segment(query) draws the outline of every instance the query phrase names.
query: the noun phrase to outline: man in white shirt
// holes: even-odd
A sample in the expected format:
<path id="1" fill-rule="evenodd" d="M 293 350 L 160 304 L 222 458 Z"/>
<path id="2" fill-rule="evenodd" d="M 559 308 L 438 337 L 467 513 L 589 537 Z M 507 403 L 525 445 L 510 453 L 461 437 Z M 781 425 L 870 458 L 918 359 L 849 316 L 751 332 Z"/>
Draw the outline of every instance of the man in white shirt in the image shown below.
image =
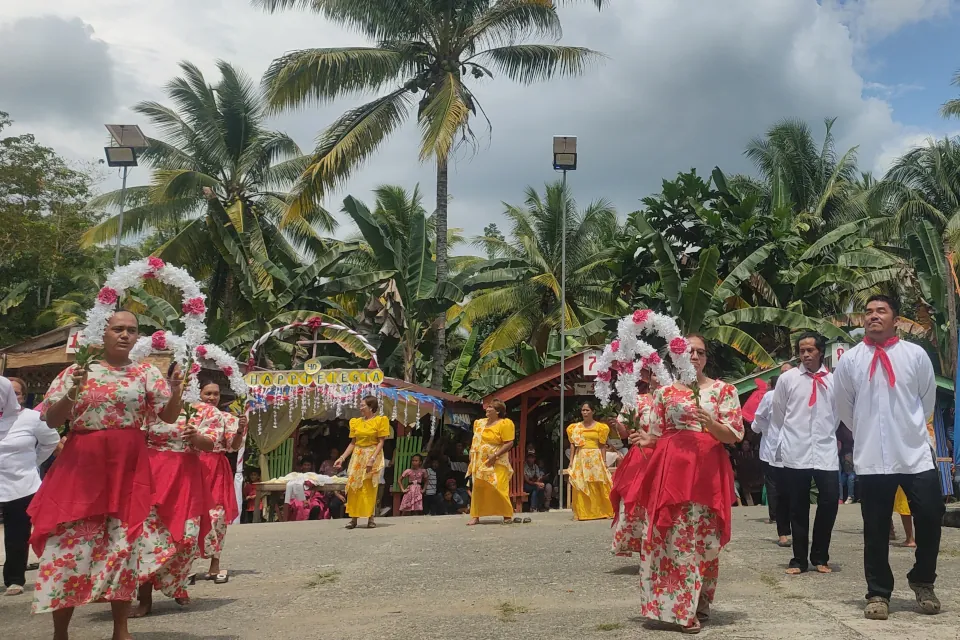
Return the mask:
<path id="1" fill-rule="evenodd" d="M 834 398 L 834 380 L 823 364 L 827 341 L 821 334 L 806 331 L 797 338 L 796 347 L 801 365 L 780 377 L 773 401 L 772 419 L 781 424 L 780 453 L 783 465 L 782 476 L 791 500 L 790 512 L 794 554 L 786 573 L 796 575 L 806 572 L 811 564 L 821 573 L 829 573 L 829 547 L 838 509 L 839 498 L 837 441 L 836 434 L 839 425 Z M 811 479 L 818 489 L 817 507 L 811 546 L 809 542 L 810 491 Z"/>
<path id="2" fill-rule="evenodd" d="M 4 377 L 0 377 L 0 512 L 3 516 L 5 557 L 3 568 L 3 579 L 7 597 L 24 593 L 25 578 L 29 549 L 28 541 L 31 533 L 31 520 L 27 511 L 33 496 L 42 484 L 37 467 L 50 456 L 59 444 L 60 438 L 56 430 L 50 428 L 41 420 L 38 411 L 22 408 L 12 382 Z"/>
<path id="3" fill-rule="evenodd" d="M 835 376 L 837 405 L 840 419 L 852 430 L 854 440 L 853 463 L 861 484 L 861 506 L 864 525 L 864 568 L 868 591 L 865 618 L 881 620 L 887 619 L 894 580 L 889 563 L 889 533 L 895 494 L 899 485 L 904 489 L 914 521 L 916 542 L 915 565 L 906 577 L 922 612 L 932 614 L 940 612 L 940 603 L 934 591 L 941 532 L 941 520 L 945 510 L 926 426 L 935 406 L 935 376 L 930 358 L 920 346 L 897 339 L 896 330 L 899 304 L 889 297 L 877 295 L 868 299 L 864 318 L 865 340 L 842 355 Z"/>
<path id="4" fill-rule="evenodd" d="M 789 538 L 791 534 L 789 506 L 789 496 L 785 490 L 781 477 L 782 462 L 779 457 L 780 425 L 772 424 L 772 409 L 774 394 L 780 376 L 774 376 L 770 381 L 770 388 L 761 399 L 751 426 L 752 431 L 762 435 L 759 452 L 759 456 L 763 466 L 767 497 L 769 521 L 777 523 L 778 545 L 782 547 L 790 546 Z M 784 365 L 783 372 L 791 369 L 791 365 Z"/>

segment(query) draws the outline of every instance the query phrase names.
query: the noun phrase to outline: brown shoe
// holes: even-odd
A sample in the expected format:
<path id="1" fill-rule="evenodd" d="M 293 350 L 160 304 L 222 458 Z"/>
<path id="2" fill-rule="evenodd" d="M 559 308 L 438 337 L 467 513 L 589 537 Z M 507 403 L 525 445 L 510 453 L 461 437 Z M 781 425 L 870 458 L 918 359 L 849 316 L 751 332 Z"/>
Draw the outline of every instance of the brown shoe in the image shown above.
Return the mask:
<path id="1" fill-rule="evenodd" d="M 873 620 L 887 620 L 889 615 L 889 599 L 878 596 L 875 596 L 868 599 L 868 602 L 864 610 L 864 614 L 865 618 Z"/>

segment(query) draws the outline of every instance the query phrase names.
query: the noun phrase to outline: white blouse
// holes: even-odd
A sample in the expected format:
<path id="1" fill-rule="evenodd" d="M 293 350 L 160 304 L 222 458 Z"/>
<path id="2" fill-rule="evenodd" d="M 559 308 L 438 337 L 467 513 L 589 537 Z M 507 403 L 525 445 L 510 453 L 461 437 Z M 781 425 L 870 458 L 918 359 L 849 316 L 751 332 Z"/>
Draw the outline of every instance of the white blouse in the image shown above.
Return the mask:
<path id="1" fill-rule="evenodd" d="M 886 371 L 879 362 L 871 381 L 870 370 L 875 348 L 861 343 L 842 355 L 835 373 L 837 407 L 840 419 L 851 429 L 854 439 L 853 456 L 855 471 L 858 475 L 889 474 L 915 474 L 933 469 L 934 461 L 926 424 L 935 407 L 935 378 L 933 366 L 926 352 L 915 344 L 901 340 L 885 349 L 894 371 L 895 383 L 891 388 Z"/>
<path id="2" fill-rule="evenodd" d="M 773 401 L 773 421 L 781 424 L 780 441 L 781 453 L 784 467 L 795 469 L 811 469 L 833 471 L 839 471 L 839 458 L 836 433 L 839 425 L 834 396 L 835 384 L 834 376 L 822 365 L 816 373 L 820 378 L 820 382 L 816 381 L 803 366 L 785 372 L 778 380 Z M 816 383 L 816 396 L 812 406 L 813 390 Z"/>
<path id="3" fill-rule="evenodd" d="M 59 432 L 48 427 L 40 418 L 39 412 L 28 409 L 22 409 L 7 433 L 0 433 L 0 503 L 13 501 L 34 494 L 39 489 L 41 481 L 38 468 L 55 450 L 60 440 Z"/>

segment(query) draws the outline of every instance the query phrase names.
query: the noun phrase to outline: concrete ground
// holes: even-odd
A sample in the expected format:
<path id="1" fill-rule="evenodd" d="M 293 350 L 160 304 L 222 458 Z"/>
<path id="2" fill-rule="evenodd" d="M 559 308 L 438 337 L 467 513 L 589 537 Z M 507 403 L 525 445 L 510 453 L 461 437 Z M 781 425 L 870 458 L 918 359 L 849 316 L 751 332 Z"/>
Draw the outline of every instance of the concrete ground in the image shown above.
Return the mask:
<path id="1" fill-rule="evenodd" d="M 219 586 L 203 581 L 191 590 L 195 605 L 185 611 L 158 594 L 153 616 L 130 623 L 137 640 L 318 639 L 486 640 L 513 636 L 524 640 L 666 638 L 680 635 L 644 629 L 638 615 L 637 562 L 609 554 L 609 522 L 576 523 L 568 511 L 535 516 L 533 524 L 504 526 L 493 524 L 467 528 L 465 517 L 382 519 L 377 530 L 344 531 L 342 521 L 231 526 L 223 563 L 233 571 L 229 584 Z M 954 639 L 960 637 L 960 530 L 944 528 L 938 588 L 945 612 L 932 618 L 918 614 L 904 576 L 912 564 L 912 552 L 895 546 L 890 552 L 897 583 L 890 621 L 876 622 L 863 619 L 862 528 L 858 505 L 841 506 L 832 544 L 834 575 L 784 576 L 790 551 L 776 547 L 774 526 L 766 524 L 764 507 L 734 508 L 734 537 L 721 559 L 720 584 L 711 622 L 700 636 L 730 639 Z M 0 638 L 18 640 L 51 637 L 51 617 L 29 615 L 29 596 L 0 598 Z M 79 640 L 110 638 L 109 609 L 103 604 L 80 608 L 74 617 L 72 638 Z"/>

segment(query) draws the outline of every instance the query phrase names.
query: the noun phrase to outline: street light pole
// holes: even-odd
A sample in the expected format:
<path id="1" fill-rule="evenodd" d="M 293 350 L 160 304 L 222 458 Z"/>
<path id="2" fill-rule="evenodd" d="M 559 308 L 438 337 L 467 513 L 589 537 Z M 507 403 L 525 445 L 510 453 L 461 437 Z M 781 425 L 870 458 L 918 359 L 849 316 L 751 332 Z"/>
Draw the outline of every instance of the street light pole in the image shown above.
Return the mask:
<path id="1" fill-rule="evenodd" d="M 562 175 L 563 208 L 561 222 L 561 294 L 560 299 L 561 305 L 560 328 L 560 400 L 559 404 L 560 424 L 560 469 L 564 469 L 564 436 L 565 396 L 565 317 L 566 313 L 565 298 L 566 252 L 566 200 L 567 170 L 564 169 Z M 565 484 L 561 471 L 561 478 L 559 490 L 559 507 L 563 509 L 564 491 Z"/>
<path id="2" fill-rule="evenodd" d="M 567 171 L 577 169 L 577 138 L 573 136 L 555 136 L 553 140 L 553 164 L 554 170 L 562 171 L 561 232 L 560 325 L 560 378 L 559 427 L 560 431 L 559 442 L 559 488 L 558 495 L 560 508 L 564 509 L 565 480 L 563 474 L 565 467 L 564 425 L 565 407 L 565 363 L 566 341 L 565 337 L 566 325 L 566 300 L 565 291 L 566 269 L 566 237 Z"/>
<path id="3" fill-rule="evenodd" d="M 120 199 L 118 225 L 115 253 L 114 267 L 117 268 L 119 265 L 122 233 L 123 229 L 123 219 L 125 203 L 125 194 L 126 188 L 128 167 L 123 165 L 122 172 L 122 182 Z"/>

